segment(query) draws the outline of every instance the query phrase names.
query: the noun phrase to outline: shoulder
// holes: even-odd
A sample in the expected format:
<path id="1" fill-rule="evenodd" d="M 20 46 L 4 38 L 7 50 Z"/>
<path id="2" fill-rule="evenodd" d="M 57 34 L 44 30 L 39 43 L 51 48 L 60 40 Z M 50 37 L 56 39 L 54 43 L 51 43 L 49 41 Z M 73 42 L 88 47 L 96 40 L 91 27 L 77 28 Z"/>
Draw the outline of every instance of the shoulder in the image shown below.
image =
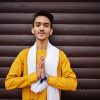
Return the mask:
<path id="1" fill-rule="evenodd" d="M 69 59 L 67 55 L 64 51 L 60 50 L 59 51 L 59 57 L 60 61 L 69 61 Z"/>
<path id="2" fill-rule="evenodd" d="M 59 51 L 59 55 L 62 56 L 67 56 L 67 55 L 64 51 L 60 50 Z"/>
<path id="3" fill-rule="evenodd" d="M 26 48 L 20 51 L 22 52 L 19 53 L 23 54 L 27 54 L 30 48 Z"/>
<path id="4" fill-rule="evenodd" d="M 25 61 L 23 60 L 27 58 L 27 53 L 28 55 L 29 48 L 27 48 L 22 50 L 21 50 L 17 56 L 15 60 L 15 62 L 19 62 L 18 63 Z"/>
<path id="5" fill-rule="evenodd" d="M 29 48 L 24 48 L 26 49 L 21 50 L 18 55 L 18 56 L 22 58 L 23 56 L 23 58 L 27 56 L 28 54 Z"/>

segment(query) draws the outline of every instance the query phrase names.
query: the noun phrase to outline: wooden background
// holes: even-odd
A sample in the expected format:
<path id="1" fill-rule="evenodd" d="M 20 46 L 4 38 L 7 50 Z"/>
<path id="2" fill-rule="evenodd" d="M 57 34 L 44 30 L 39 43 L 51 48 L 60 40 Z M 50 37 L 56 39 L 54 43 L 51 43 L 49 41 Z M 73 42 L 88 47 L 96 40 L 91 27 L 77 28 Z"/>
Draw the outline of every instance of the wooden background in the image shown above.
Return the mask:
<path id="1" fill-rule="evenodd" d="M 74 92 L 66 91 L 62 91 L 62 99 L 60 100 L 100 100 L 100 4 L 99 0 L 56 0 L 53 2 L 54 0 L 0 0 L 0 99 L 3 100 L 21 100 L 21 90 L 17 89 L 16 90 L 6 91 L 5 88 L 4 84 L 5 78 L 13 61 L 19 52 L 23 49 L 29 47 L 33 44 L 35 40 L 33 35 L 31 34 L 32 20 L 34 12 L 39 9 L 45 9 L 49 11 L 51 11 L 54 16 L 55 17 L 53 27 L 54 25 L 54 34 L 50 39 L 51 43 L 63 50 L 68 55 L 71 62 L 71 65 L 77 76 L 78 80 L 78 86 L 76 91 Z M 41 2 L 44 1 L 46 2 Z"/>

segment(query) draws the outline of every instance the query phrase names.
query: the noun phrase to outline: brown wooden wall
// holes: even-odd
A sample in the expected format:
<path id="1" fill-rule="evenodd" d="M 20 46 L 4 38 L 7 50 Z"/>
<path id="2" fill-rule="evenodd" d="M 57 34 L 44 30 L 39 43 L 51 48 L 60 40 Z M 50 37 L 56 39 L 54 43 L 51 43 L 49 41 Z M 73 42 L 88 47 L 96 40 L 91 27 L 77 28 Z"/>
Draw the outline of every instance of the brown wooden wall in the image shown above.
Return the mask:
<path id="1" fill-rule="evenodd" d="M 100 4 L 99 0 L 67 0 L 64 2 L 65 0 L 56 0 L 56 2 L 46 2 L 48 1 L 55 1 L 53 0 L 44 0 L 45 2 L 39 2 L 43 0 L 40 0 L 28 0 L 0 0 L 0 99 L 3 100 L 9 100 L 11 99 L 16 100 L 20 100 L 21 98 L 21 90 L 18 89 L 10 91 L 6 91 L 5 88 L 4 84 L 5 78 L 11 65 L 11 64 L 19 52 L 24 48 L 31 46 L 35 40 L 33 35 L 31 35 L 31 29 L 32 25 L 31 25 L 34 12 L 39 9 L 45 9 L 51 11 L 54 16 L 55 17 L 53 27 L 54 25 L 54 34 L 50 39 L 51 42 L 58 47 L 63 50 L 64 50 L 67 55 L 68 55 L 71 62 L 71 65 L 77 76 L 78 80 L 78 86 L 76 92 L 62 91 L 62 99 L 60 100 L 100 100 Z"/>

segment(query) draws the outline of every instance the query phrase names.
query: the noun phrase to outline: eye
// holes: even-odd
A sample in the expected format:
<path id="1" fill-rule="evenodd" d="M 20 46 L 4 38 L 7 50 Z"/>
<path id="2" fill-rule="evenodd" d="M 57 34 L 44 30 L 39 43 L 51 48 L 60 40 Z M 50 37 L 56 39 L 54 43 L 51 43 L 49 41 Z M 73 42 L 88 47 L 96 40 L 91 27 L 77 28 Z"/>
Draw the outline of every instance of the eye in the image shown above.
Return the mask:
<path id="1" fill-rule="evenodd" d="M 48 24 L 44 24 L 45 27 L 49 27 L 51 25 Z"/>
<path id="2" fill-rule="evenodd" d="M 37 27 L 41 26 L 39 25 L 41 24 L 36 24 Z"/>
<path id="3" fill-rule="evenodd" d="M 37 27 L 39 27 L 41 24 L 42 23 L 36 22 L 35 25 Z"/>

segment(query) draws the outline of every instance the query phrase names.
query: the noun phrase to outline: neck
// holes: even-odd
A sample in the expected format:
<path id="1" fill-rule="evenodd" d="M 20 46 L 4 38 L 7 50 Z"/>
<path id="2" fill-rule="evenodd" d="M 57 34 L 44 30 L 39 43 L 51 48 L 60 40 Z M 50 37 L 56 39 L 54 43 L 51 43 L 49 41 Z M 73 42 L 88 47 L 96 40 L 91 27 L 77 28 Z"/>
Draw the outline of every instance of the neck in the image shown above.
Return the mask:
<path id="1" fill-rule="evenodd" d="M 48 40 L 46 41 L 39 41 L 37 40 L 36 42 L 37 46 L 37 50 L 46 50 L 48 44 Z"/>

